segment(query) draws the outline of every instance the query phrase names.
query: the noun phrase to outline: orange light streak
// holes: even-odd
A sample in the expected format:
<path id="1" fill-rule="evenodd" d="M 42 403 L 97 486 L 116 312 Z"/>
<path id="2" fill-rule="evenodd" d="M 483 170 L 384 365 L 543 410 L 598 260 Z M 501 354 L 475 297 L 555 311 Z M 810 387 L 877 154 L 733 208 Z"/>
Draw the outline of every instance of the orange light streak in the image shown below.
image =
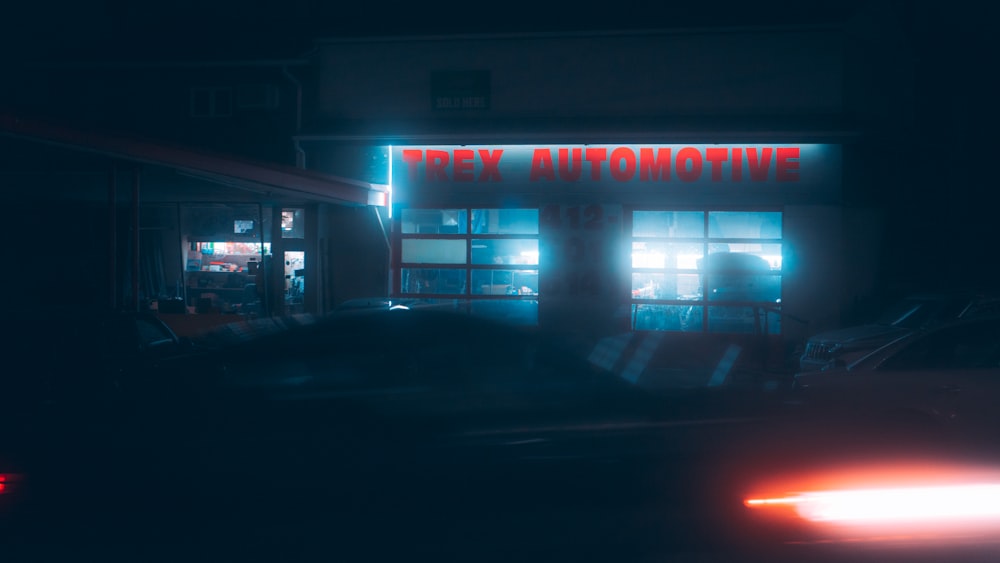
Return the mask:
<path id="1" fill-rule="evenodd" d="M 801 492 L 779 497 L 746 499 L 745 505 L 754 508 L 776 505 L 792 505 L 800 517 L 811 522 L 838 523 L 847 524 L 908 523 L 941 521 L 951 523 L 956 519 L 1000 522 L 1000 484 L 968 484 L 962 485 L 841 490 Z"/>

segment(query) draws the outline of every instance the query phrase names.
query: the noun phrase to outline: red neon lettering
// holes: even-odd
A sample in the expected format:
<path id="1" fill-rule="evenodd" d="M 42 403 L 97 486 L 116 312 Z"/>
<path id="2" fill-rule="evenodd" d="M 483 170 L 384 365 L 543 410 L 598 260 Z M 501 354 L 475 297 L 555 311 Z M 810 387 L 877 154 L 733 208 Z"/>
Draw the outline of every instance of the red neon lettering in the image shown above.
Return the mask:
<path id="1" fill-rule="evenodd" d="M 471 182 L 474 178 L 472 171 L 474 166 L 473 160 L 474 156 L 474 151 L 467 149 L 456 149 L 453 154 L 454 158 L 453 169 L 453 179 L 457 182 Z"/>
<path id="2" fill-rule="evenodd" d="M 773 149 L 769 147 L 761 149 L 761 154 L 758 159 L 758 149 L 751 147 L 746 149 L 751 181 L 767 181 L 769 167 L 771 160 Z"/>
<path id="3" fill-rule="evenodd" d="M 691 182 L 697 181 L 701 177 L 703 165 L 702 156 L 700 151 L 692 147 L 684 147 L 677 152 L 676 159 L 676 165 L 675 167 L 677 175 L 682 181 Z M 687 161 L 690 161 L 691 165 L 688 169 Z"/>
<path id="4" fill-rule="evenodd" d="M 582 166 L 583 162 L 582 155 L 582 148 L 572 148 L 572 162 L 570 159 L 570 149 L 560 148 L 558 151 L 558 156 L 559 176 L 563 181 L 574 182 L 579 180 L 582 172 Z"/>
<path id="5" fill-rule="evenodd" d="M 742 148 L 732 148 L 732 168 L 731 172 L 733 181 L 741 181 L 742 177 L 742 165 L 743 163 Z"/>
<path id="6" fill-rule="evenodd" d="M 536 181 L 541 178 L 542 179 L 553 181 L 555 180 L 555 172 L 551 152 L 547 149 L 535 149 L 533 154 L 530 175 L 530 181 Z"/>
<path id="7" fill-rule="evenodd" d="M 778 147 L 776 153 L 776 180 L 780 182 L 789 181 L 797 181 L 799 177 L 799 159 L 800 151 L 798 147 Z"/>
<path id="8" fill-rule="evenodd" d="M 418 149 L 403 149 L 402 154 L 402 160 L 407 163 L 408 177 L 410 182 L 417 182 L 418 167 L 417 165 L 423 158 L 423 151 Z"/>
<path id="9" fill-rule="evenodd" d="M 426 157 L 426 178 L 428 181 L 437 180 L 447 181 L 448 179 L 446 168 L 449 162 L 449 155 L 447 151 L 433 150 L 427 150 Z"/>
<path id="10" fill-rule="evenodd" d="M 711 174 L 711 180 L 714 182 L 722 181 L 722 165 L 728 158 L 728 149 L 722 148 L 716 148 L 707 148 L 705 152 L 705 159 L 710 162 Z"/>
<path id="11" fill-rule="evenodd" d="M 601 172 L 600 163 L 606 159 L 607 155 L 607 150 L 602 148 L 600 149 L 595 149 L 587 148 L 585 154 L 585 159 L 591 163 L 591 178 L 594 180 L 600 180 L 601 176 Z"/>
<path id="12" fill-rule="evenodd" d="M 488 180 L 497 182 L 502 180 L 499 168 L 499 163 L 504 149 L 497 149 L 491 154 L 488 149 L 480 149 L 479 152 L 480 157 L 483 162 L 483 168 L 477 181 L 484 182 Z"/>
<path id="13" fill-rule="evenodd" d="M 671 148 L 659 148 L 654 155 L 652 148 L 640 148 L 639 167 L 640 179 L 644 181 L 651 179 L 655 181 L 660 180 L 661 174 L 664 181 L 671 180 L 671 168 L 670 164 Z"/>
<path id="14" fill-rule="evenodd" d="M 626 181 L 630 180 L 635 176 L 636 168 L 636 157 L 633 151 L 626 147 L 619 147 L 612 151 L 609 164 L 612 177 L 618 181 Z M 624 168 L 621 166 L 624 162 Z"/>

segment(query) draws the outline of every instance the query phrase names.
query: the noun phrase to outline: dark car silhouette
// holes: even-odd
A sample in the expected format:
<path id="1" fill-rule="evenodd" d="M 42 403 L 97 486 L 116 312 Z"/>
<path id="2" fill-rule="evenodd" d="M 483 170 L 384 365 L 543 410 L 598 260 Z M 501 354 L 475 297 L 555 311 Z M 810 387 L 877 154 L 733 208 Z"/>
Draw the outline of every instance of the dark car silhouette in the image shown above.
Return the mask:
<path id="1" fill-rule="evenodd" d="M 1000 313 L 1000 299 L 992 295 L 963 292 L 936 292 L 932 293 L 915 293 L 902 298 L 871 322 L 824 332 L 809 337 L 799 361 L 799 372 L 817 371 L 842 367 L 856 360 L 880 346 L 913 332 L 959 319 Z"/>
<path id="2" fill-rule="evenodd" d="M 726 417 L 738 416 L 712 389 L 676 390 L 678 396 L 651 392 L 597 367 L 571 350 L 559 337 L 539 330 L 463 313 L 430 309 L 376 309 L 338 314 L 230 340 L 224 345 L 162 364 L 161 374 L 168 378 L 143 395 L 155 402 L 141 412 L 162 412 L 152 423 L 171 433 L 169 445 L 181 453 L 163 453 L 165 458 L 199 459 L 201 484 L 212 482 L 215 492 L 249 483 L 260 493 L 272 487 L 310 487 L 350 495 L 373 484 L 387 489 L 426 478 L 440 485 L 446 477 L 468 480 L 509 467 L 542 469 L 554 478 L 558 467 L 594 470 L 635 457 L 657 458 L 679 446 L 663 439 L 663 431 L 680 419 L 695 425 L 725 409 Z M 283 484 L 279 475 L 296 476 Z M 748 410 L 759 407 L 747 401 Z"/>
<path id="3" fill-rule="evenodd" d="M 4 429 L 4 438 L 0 442 L 0 515 L 15 513 L 20 516 L 26 496 L 69 499 L 72 493 L 86 487 L 89 476 L 116 474 L 116 470 L 127 471 L 126 465 L 112 463 L 114 452 L 122 443 L 109 438 L 134 422 L 129 417 L 132 395 L 153 379 L 159 362 L 191 353 L 196 349 L 192 343 L 180 337 L 153 313 L 102 309 L 86 309 L 69 313 L 37 313 L 17 320 L 18 331 L 13 340 L 12 355 L 0 381 L 0 422 Z"/>
<path id="4" fill-rule="evenodd" d="M 777 310 L 780 302 L 780 277 L 774 275 L 767 260 L 757 255 L 739 252 L 714 252 L 704 257 L 698 265 L 703 281 L 696 299 L 703 299 L 710 305 L 707 309 L 708 329 L 713 332 L 744 333 L 760 333 L 764 331 L 765 318 L 769 310 Z M 683 330 L 701 330 L 701 307 L 690 307 L 681 316 Z"/>

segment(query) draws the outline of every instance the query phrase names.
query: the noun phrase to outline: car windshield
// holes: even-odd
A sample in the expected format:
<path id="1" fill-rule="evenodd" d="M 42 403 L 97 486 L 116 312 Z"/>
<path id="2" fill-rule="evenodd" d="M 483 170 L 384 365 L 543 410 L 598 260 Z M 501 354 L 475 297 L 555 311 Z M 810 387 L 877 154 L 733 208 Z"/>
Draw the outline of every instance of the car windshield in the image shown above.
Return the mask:
<path id="1" fill-rule="evenodd" d="M 1000 326 L 994 320 L 958 325 L 934 331 L 912 341 L 886 359 L 880 368 L 885 370 L 954 369 L 971 369 L 996 367 L 1000 350 Z"/>
<path id="2" fill-rule="evenodd" d="M 944 300 L 930 299 L 908 298 L 897 303 L 884 312 L 875 323 L 880 325 L 907 328 L 913 328 L 918 327 L 932 320 L 941 314 L 945 304 Z"/>

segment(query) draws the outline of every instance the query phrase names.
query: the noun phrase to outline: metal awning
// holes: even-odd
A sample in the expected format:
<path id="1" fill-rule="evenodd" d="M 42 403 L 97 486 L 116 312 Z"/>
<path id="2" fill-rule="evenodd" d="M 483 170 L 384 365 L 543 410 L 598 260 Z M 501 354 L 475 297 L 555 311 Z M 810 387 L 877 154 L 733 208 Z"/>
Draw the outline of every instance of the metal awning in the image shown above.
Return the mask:
<path id="1" fill-rule="evenodd" d="M 69 149 L 138 163 L 155 165 L 173 169 L 180 173 L 223 185 L 315 201 L 361 206 L 386 204 L 387 186 L 329 175 L 278 164 L 255 162 L 229 155 L 215 154 L 128 136 L 118 136 L 86 131 L 16 116 L 0 114 L 0 135 L 30 140 Z"/>

